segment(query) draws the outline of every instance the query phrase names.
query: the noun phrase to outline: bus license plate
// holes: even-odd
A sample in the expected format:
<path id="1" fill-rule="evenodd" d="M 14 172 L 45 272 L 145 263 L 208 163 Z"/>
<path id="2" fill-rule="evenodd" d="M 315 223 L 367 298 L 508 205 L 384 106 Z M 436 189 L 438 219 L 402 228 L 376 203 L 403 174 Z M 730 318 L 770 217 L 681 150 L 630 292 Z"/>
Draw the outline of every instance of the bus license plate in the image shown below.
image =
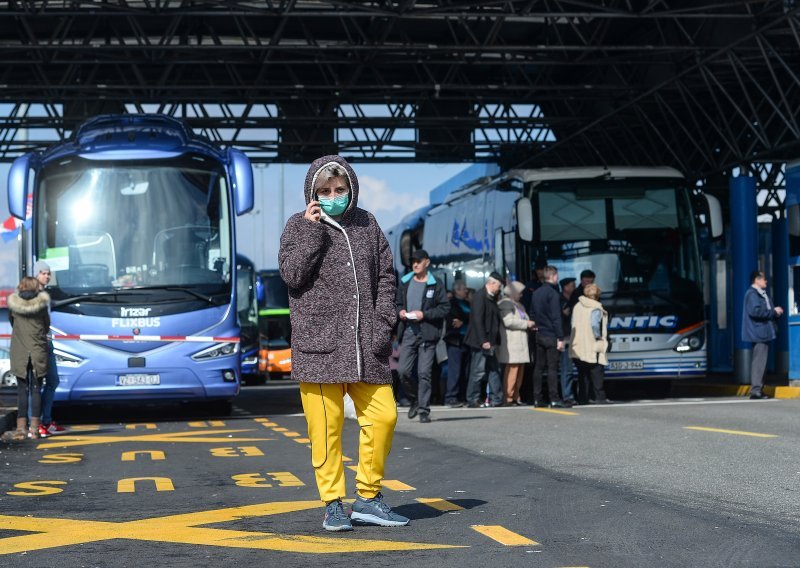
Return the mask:
<path id="1" fill-rule="evenodd" d="M 156 374 L 129 374 L 127 375 L 120 375 L 117 379 L 117 386 L 128 386 L 151 385 L 160 385 L 160 375 Z"/>
<path id="2" fill-rule="evenodd" d="M 610 370 L 640 370 L 644 368 L 644 362 L 641 360 L 635 360 L 631 361 L 610 361 L 608 366 Z"/>

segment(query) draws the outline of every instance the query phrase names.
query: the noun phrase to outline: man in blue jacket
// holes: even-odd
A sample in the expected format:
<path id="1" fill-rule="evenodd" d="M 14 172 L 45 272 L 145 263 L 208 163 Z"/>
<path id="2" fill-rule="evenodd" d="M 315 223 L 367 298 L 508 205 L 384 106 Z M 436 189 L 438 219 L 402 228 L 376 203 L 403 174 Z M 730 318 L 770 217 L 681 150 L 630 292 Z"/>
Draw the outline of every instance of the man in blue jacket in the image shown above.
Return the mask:
<path id="1" fill-rule="evenodd" d="M 411 420 L 418 415 L 421 423 L 430 423 L 430 402 L 432 386 L 432 369 L 435 358 L 436 346 L 441 337 L 444 320 L 449 312 L 450 306 L 444 284 L 429 272 L 430 258 L 425 250 L 419 249 L 411 254 L 412 271 L 401 278 L 396 295 L 396 308 L 400 322 L 397 335 L 400 343 L 400 354 L 398 368 L 398 374 L 411 404 L 407 415 Z"/>
<path id="2" fill-rule="evenodd" d="M 547 365 L 547 379 L 550 403 L 551 407 L 571 407 L 571 403 L 562 401 L 558 389 L 558 371 L 560 352 L 564 350 L 564 334 L 560 301 L 560 293 L 557 286 L 558 280 L 558 269 L 552 265 L 544 268 L 544 284 L 533 293 L 531 304 L 532 316 L 537 326 L 536 343 L 536 354 L 533 373 L 534 401 L 534 406 L 543 406 L 542 377 L 545 364 Z"/>
<path id="3" fill-rule="evenodd" d="M 760 399 L 769 398 L 762 391 L 764 371 L 766 367 L 769 343 L 776 338 L 776 326 L 775 321 L 780 318 L 784 311 L 781 307 L 773 305 L 766 293 L 767 280 L 763 271 L 753 271 L 750 276 L 751 286 L 747 291 L 744 298 L 744 306 L 742 322 L 742 341 L 753 342 L 753 347 L 751 367 L 751 382 L 750 399 Z"/>

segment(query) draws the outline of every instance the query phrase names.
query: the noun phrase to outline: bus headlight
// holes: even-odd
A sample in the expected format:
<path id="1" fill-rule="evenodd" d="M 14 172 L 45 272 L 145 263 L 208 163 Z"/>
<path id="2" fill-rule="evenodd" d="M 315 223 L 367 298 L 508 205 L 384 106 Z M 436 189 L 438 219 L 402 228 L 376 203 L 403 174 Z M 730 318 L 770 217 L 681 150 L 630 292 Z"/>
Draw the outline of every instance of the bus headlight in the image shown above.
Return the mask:
<path id="1" fill-rule="evenodd" d="M 84 359 L 72 354 L 67 353 L 58 349 L 54 349 L 54 355 L 58 366 L 67 367 L 77 367 L 81 365 L 84 361 Z"/>
<path id="2" fill-rule="evenodd" d="M 225 342 L 227 343 L 219 343 L 207 348 L 192 355 L 192 359 L 197 360 L 205 360 L 232 355 L 238 353 L 239 349 L 239 343 Z"/>
<path id="3" fill-rule="evenodd" d="M 685 352 L 696 351 L 703 348 L 705 336 L 704 331 L 700 331 L 682 338 L 678 343 L 674 350 L 680 352 Z"/>

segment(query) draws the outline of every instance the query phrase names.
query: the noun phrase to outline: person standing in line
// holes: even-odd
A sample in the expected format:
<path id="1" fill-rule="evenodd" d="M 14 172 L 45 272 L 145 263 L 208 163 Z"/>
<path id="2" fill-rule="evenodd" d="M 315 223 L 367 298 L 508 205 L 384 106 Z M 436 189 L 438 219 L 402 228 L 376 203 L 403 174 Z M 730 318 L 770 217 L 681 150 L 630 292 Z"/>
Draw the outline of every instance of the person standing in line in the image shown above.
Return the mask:
<path id="1" fill-rule="evenodd" d="M 522 406 L 520 395 L 525 364 L 530 362 L 528 343 L 529 332 L 533 330 L 535 324 L 529 317 L 523 305 L 520 301 L 525 285 L 518 281 L 514 281 L 505 287 L 504 296 L 498 303 L 498 308 L 503 325 L 501 327 L 501 339 L 497 352 L 498 362 L 505 365 L 503 380 L 504 391 L 505 395 L 504 405 Z"/>
<path id="2" fill-rule="evenodd" d="M 566 404 L 575 404 L 573 368 L 569 352 L 569 344 L 566 340 L 570 335 L 572 310 L 574 306 L 570 305 L 570 300 L 576 288 L 576 278 L 569 277 L 560 280 L 561 291 L 560 302 L 562 318 L 562 325 L 565 336 L 565 343 L 564 348 L 561 353 L 560 368 L 560 379 L 562 399 Z"/>
<path id="3" fill-rule="evenodd" d="M 450 310 L 446 320 L 446 329 L 444 339 L 447 346 L 448 364 L 448 378 L 444 401 L 449 408 L 456 408 L 464 405 L 460 398 L 465 375 L 468 365 L 470 351 L 464 342 L 468 329 L 471 310 L 470 304 L 467 299 L 468 288 L 463 280 L 456 280 L 453 285 L 453 295 L 450 301 Z"/>
<path id="4" fill-rule="evenodd" d="M 444 284 L 429 271 L 430 259 L 426 250 L 418 249 L 411 254 L 412 271 L 401 278 L 396 294 L 395 305 L 400 322 L 398 328 L 398 337 L 400 342 L 399 377 L 410 403 L 408 414 L 409 420 L 419 415 L 420 423 L 429 423 L 433 367 L 436 355 L 436 347 L 442 333 L 442 326 L 449 309 L 449 304 Z"/>
<path id="5" fill-rule="evenodd" d="M 570 343 L 570 355 L 574 360 L 578 369 L 578 403 L 583 405 L 589 403 L 589 385 L 590 379 L 594 393 L 594 401 L 598 404 L 610 404 L 603 387 L 604 373 L 604 368 L 608 363 L 606 352 L 608 347 L 607 331 L 608 315 L 599 301 L 601 290 L 594 284 L 589 284 L 583 289 L 583 294 L 573 309 Z"/>
<path id="6" fill-rule="evenodd" d="M 48 330 L 48 358 L 47 373 L 41 395 L 41 402 L 42 414 L 39 429 L 40 438 L 64 432 L 67 429 L 59 425 L 52 419 L 52 410 L 56 390 L 60 382 L 52 340 Z M 38 282 L 40 291 L 44 291 L 51 279 L 51 270 L 49 264 L 42 260 L 34 262 L 34 276 Z"/>
<path id="7" fill-rule="evenodd" d="M 784 311 L 782 307 L 773 305 L 766 292 L 767 280 L 764 271 L 753 271 L 750 276 L 751 287 L 745 292 L 742 325 L 742 340 L 753 344 L 750 379 L 751 380 L 750 399 L 761 399 L 770 398 L 763 391 L 763 382 L 770 342 L 776 338 L 776 321 L 783 315 Z"/>
<path id="8" fill-rule="evenodd" d="M 17 380 L 17 430 L 4 434 L 4 441 L 23 441 L 26 437 L 39 438 L 39 432 L 41 405 L 41 380 L 47 373 L 47 335 L 49 331 L 50 321 L 48 307 L 51 297 L 45 292 L 39 290 L 39 282 L 34 277 L 22 277 L 15 293 L 8 296 L 9 318 L 12 328 L 10 351 L 10 370 Z M 26 435 L 29 409 L 30 398 L 30 424 Z"/>
<path id="9" fill-rule="evenodd" d="M 487 279 L 483 288 L 476 290 L 471 304 L 470 323 L 464 343 L 471 349 L 470 369 L 467 390 L 467 407 L 477 408 L 482 406 L 482 386 L 484 377 L 488 377 L 488 383 L 492 398 L 488 406 L 502 406 L 502 388 L 496 351 L 500 341 L 500 330 L 501 322 L 497 302 L 502 285 L 502 276 L 493 271 Z"/>
<path id="10" fill-rule="evenodd" d="M 311 458 L 321 499 L 326 503 L 323 528 L 329 531 L 348 531 L 353 529 L 352 520 L 385 526 L 408 525 L 409 519 L 392 511 L 381 492 L 386 460 L 391 448 L 397 413 L 388 361 L 391 350 L 391 335 L 396 319 L 394 306 L 395 284 L 392 255 L 387 240 L 373 215 L 357 206 L 359 193 L 358 179 L 350 165 L 341 156 L 324 156 L 311 163 L 304 184 L 305 210 L 289 217 L 281 237 L 278 258 L 280 273 L 288 287 L 292 330 L 292 378 L 300 382 L 300 394 L 311 443 Z M 344 425 L 344 394 L 352 397 L 360 429 L 355 501 L 348 517 L 341 500 L 346 494 L 341 434 Z"/>
<path id="11" fill-rule="evenodd" d="M 530 315 L 532 294 L 541 287 L 544 282 L 544 265 L 537 264 L 535 267 L 533 272 L 529 281 L 525 283 L 525 289 L 522 294 L 521 301 Z"/>
<path id="12" fill-rule="evenodd" d="M 534 405 L 540 407 L 544 405 L 544 401 L 542 387 L 544 367 L 547 366 L 547 381 L 550 406 L 559 408 L 570 407 L 569 403 L 563 402 L 559 395 L 558 386 L 558 372 L 559 354 L 564 348 L 564 336 L 558 288 L 558 270 L 553 266 L 547 266 L 544 270 L 545 283 L 532 295 L 532 315 L 537 327 L 536 340 L 536 355 L 533 373 Z"/>
<path id="13" fill-rule="evenodd" d="M 579 298 L 583 295 L 584 288 L 590 284 L 595 283 L 596 275 L 591 269 L 585 269 L 580 274 L 580 283 L 574 290 L 570 298 L 569 305 L 570 308 L 574 307 L 578 302 Z"/>

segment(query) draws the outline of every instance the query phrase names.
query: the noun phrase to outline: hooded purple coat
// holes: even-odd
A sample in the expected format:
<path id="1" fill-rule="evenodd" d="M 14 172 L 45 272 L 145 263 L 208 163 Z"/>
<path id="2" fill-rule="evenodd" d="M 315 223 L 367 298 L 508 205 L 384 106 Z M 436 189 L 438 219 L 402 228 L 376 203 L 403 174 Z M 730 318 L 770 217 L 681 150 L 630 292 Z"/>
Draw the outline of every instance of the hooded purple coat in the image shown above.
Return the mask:
<path id="1" fill-rule="evenodd" d="M 313 199 L 313 181 L 318 170 L 333 162 L 344 168 L 350 180 L 351 200 L 339 223 L 324 218 L 320 223 L 304 219 L 304 212 L 294 214 L 289 219 L 281 237 L 278 257 L 280 272 L 288 287 L 291 323 L 292 379 L 314 383 L 343 383 L 362 382 L 376 384 L 390 384 L 392 380 L 387 360 L 391 352 L 391 332 L 396 320 L 394 298 L 396 285 L 391 252 L 387 240 L 372 214 L 357 207 L 359 188 L 355 172 L 345 160 L 338 156 L 325 156 L 313 161 L 306 177 L 304 190 L 306 205 Z"/>

